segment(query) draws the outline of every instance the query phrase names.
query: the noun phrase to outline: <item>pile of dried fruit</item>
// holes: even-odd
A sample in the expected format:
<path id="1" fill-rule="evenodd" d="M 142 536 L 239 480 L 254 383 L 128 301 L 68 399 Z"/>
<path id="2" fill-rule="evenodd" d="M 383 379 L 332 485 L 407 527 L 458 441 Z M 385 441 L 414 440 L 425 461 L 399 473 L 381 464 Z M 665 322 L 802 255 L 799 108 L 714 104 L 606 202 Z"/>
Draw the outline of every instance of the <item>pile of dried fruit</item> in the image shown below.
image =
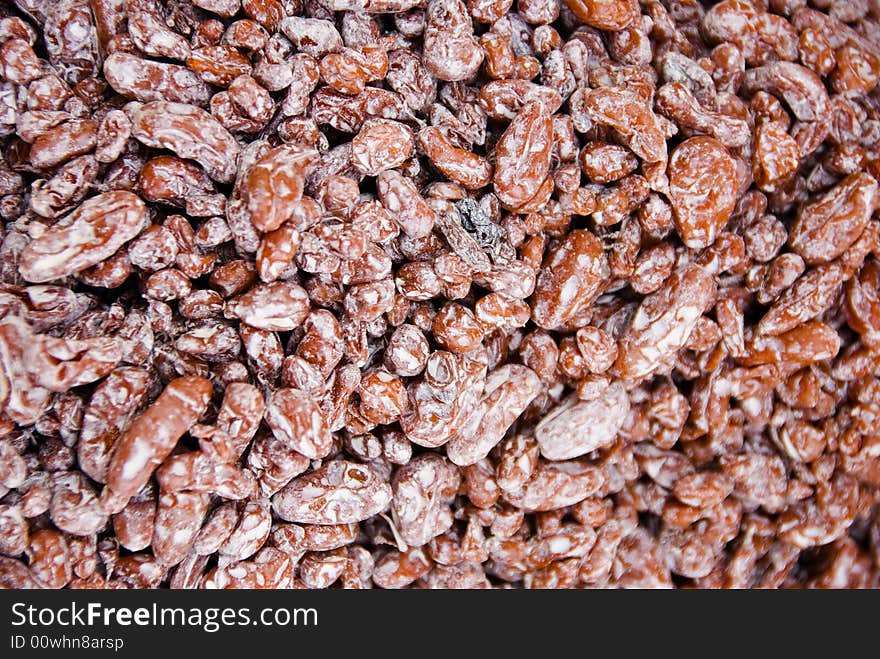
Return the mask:
<path id="1" fill-rule="evenodd" d="M 874 0 L 516 0 L 275 0 L 15 0 L 0 7 L 0 314 L 0 585 L 50 587 L 605 587 L 880 587 L 880 145 L 880 5 Z"/>

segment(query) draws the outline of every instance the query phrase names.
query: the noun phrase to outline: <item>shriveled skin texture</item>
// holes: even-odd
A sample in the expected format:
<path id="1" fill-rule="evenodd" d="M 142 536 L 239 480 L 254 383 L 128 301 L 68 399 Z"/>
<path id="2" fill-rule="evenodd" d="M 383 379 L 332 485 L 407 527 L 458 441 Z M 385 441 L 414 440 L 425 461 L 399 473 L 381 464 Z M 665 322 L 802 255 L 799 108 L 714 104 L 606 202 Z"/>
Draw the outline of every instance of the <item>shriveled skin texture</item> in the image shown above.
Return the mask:
<path id="1" fill-rule="evenodd" d="M 49 10 L 44 28 L 44 35 L 50 63 L 63 74 L 64 79 L 70 83 L 75 84 L 90 76 L 94 76 L 99 70 L 101 57 L 99 50 L 97 29 L 90 10 L 89 3 L 84 0 L 62 0 Z"/>
<path id="2" fill-rule="evenodd" d="M 560 245 L 546 257 L 532 297 L 532 318 L 535 324 L 546 329 L 552 329 L 566 322 L 597 296 L 607 273 L 607 265 L 601 243 L 595 235 L 586 230 L 572 231 Z"/>
<path id="3" fill-rule="evenodd" d="M 570 10 L 581 20 L 592 27 L 607 30 L 619 30 L 625 28 L 639 16 L 638 5 L 632 0 L 565 0 Z"/>
<path id="4" fill-rule="evenodd" d="M 367 175 L 375 175 L 386 169 L 392 169 L 403 164 L 412 153 L 414 147 L 412 134 L 408 128 L 401 123 L 382 119 L 368 120 L 352 141 L 352 161 L 357 169 Z"/>
<path id="5" fill-rule="evenodd" d="M 281 331 L 291 330 L 300 325 L 308 313 L 308 299 L 303 289 L 295 284 L 284 282 L 273 282 L 252 288 L 246 293 L 230 301 L 226 307 L 226 314 L 230 317 L 236 317 L 251 327 L 268 330 Z"/>
<path id="6" fill-rule="evenodd" d="M 493 181 L 496 195 L 506 207 L 516 208 L 526 203 L 537 193 L 540 186 L 549 171 L 551 153 L 552 125 L 550 117 L 538 103 L 532 103 L 524 107 L 510 124 L 496 146 L 495 154 L 497 167 Z"/>
<path id="7" fill-rule="evenodd" d="M 284 145 L 270 151 L 250 168 L 243 191 L 247 200 L 247 207 L 251 221 L 257 230 L 267 232 L 275 230 L 294 215 L 295 209 L 302 196 L 307 167 L 318 156 L 313 150 L 300 148 L 296 145 Z"/>
<path id="8" fill-rule="evenodd" d="M 211 382 L 196 375 L 174 379 L 156 400 L 131 425 L 119 439 L 107 471 L 107 484 L 104 497 L 107 506 L 115 512 L 122 509 L 130 497 L 148 481 L 153 471 L 173 449 L 178 439 L 196 422 L 207 407 L 212 391 Z"/>
<path id="9" fill-rule="evenodd" d="M 0 588 L 86 589 L 880 588 L 880 13 L 868 0 L 668 0 L 14 0 L 0 11 Z"/>
<path id="10" fill-rule="evenodd" d="M 710 306 L 715 295 L 715 285 L 710 275 L 698 265 L 689 265 L 674 273 L 659 291 L 647 297 L 632 316 L 631 322 L 621 337 L 618 357 L 614 367 L 618 374 L 624 378 L 641 379 L 661 368 L 686 344 L 697 321 Z"/>
<path id="11" fill-rule="evenodd" d="M 428 5 L 425 20 L 424 46 L 425 50 L 423 57 L 425 65 L 430 72 L 440 80 L 453 81 L 465 80 L 475 76 L 483 59 L 483 53 L 473 35 L 473 28 L 464 3 L 459 0 L 431 0 Z"/>
<path id="12" fill-rule="evenodd" d="M 106 474 L 116 441 L 131 419 L 145 395 L 149 377 L 149 373 L 145 369 L 123 366 L 111 373 L 95 390 L 84 412 L 78 447 L 78 461 L 82 470 L 93 479 L 99 482 L 105 482 Z"/>
<path id="13" fill-rule="evenodd" d="M 46 232 L 29 243 L 21 254 L 21 274 L 25 280 L 33 282 L 45 282 L 75 274 L 102 262 L 114 253 L 126 242 L 140 233 L 147 219 L 147 211 L 143 202 L 134 194 L 123 191 L 112 191 L 87 200 L 72 213 Z"/>
<path id="14" fill-rule="evenodd" d="M 631 92 L 624 88 L 610 87 L 596 89 L 589 92 L 585 101 L 585 108 L 589 116 L 594 122 L 611 127 L 618 132 L 633 152 L 647 162 L 657 162 L 665 160 L 667 149 L 663 133 L 656 116 L 649 105 L 635 93 Z"/>
<path id="15" fill-rule="evenodd" d="M 728 220 L 736 204 L 735 188 L 736 164 L 722 144 L 710 137 L 694 137 L 680 144 L 671 154 L 669 165 L 669 194 L 675 215 L 677 231 L 685 245 L 694 249 L 701 249 L 711 245 Z"/>
<path id="16" fill-rule="evenodd" d="M 535 373 L 526 367 L 513 364 L 498 369 L 487 379 L 481 404 L 476 414 L 480 415 L 479 423 L 470 423 L 464 432 L 460 432 L 450 440 L 447 450 L 447 454 L 452 462 L 460 466 L 467 466 L 482 460 L 503 438 L 513 423 L 537 395 L 540 389 L 540 380 Z"/>
<path id="17" fill-rule="evenodd" d="M 392 512 L 399 532 L 405 543 L 415 546 L 422 546 L 435 537 L 443 533 L 452 525 L 453 520 L 447 503 L 452 500 L 459 485 L 461 478 L 456 468 L 447 460 L 435 454 L 427 454 L 414 459 L 407 465 L 398 471 L 392 483 L 393 496 Z"/>
<path id="18" fill-rule="evenodd" d="M 160 100 L 204 106 L 210 99 L 211 93 L 206 83 L 192 71 L 180 65 L 161 63 L 139 58 L 128 53 L 118 52 L 111 55 L 104 61 L 104 75 L 115 91 L 128 98 L 143 102 Z"/>
<path id="19" fill-rule="evenodd" d="M 790 232 L 789 247 L 803 258 L 809 265 L 832 260 L 842 255 L 859 236 L 867 225 L 877 204 L 878 190 L 877 180 L 865 173 L 855 173 L 843 180 L 817 201 L 801 207 L 798 217 Z"/>
<path id="20" fill-rule="evenodd" d="M 479 189 L 487 185 L 491 179 L 494 170 L 492 166 L 485 158 L 466 150 L 457 147 L 446 138 L 440 130 L 434 127 L 428 127 L 419 133 L 419 141 L 427 156 L 435 167 L 451 180 L 458 183 L 468 189 Z"/>
<path id="21" fill-rule="evenodd" d="M 391 487 L 365 466 L 341 460 L 329 462 L 319 470 L 294 480 L 273 498 L 273 508 L 280 517 L 289 521 L 310 524 L 342 524 L 362 521 L 384 510 L 391 500 Z"/>
<path id="22" fill-rule="evenodd" d="M 544 457 L 551 460 L 564 460 L 580 456 L 613 443 L 629 412 L 629 400 L 622 386 L 615 384 L 605 390 L 601 397 L 591 401 L 578 401 L 576 397 L 563 402 L 560 406 L 550 412 L 535 428 L 535 436 L 541 448 L 541 452 Z"/>
<path id="23" fill-rule="evenodd" d="M 212 178 L 225 183 L 231 182 L 235 174 L 236 157 L 239 151 L 238 145 L 224 127 L 205 111 L 188 104 L 159 101 L 153 101 L 136 110 L 133 117 L 132 136 L 147 146 L 168 149 L 184 158 L 190 158 L 201 164 Z"/>
<path id="24" fill-rule="evenodd" d="M 269 399 L 266 414 L 266 422 L 277 438 L 294 450 L 313 459 L 324 457 L 332 445 L 332 439 L 321 417 L 318 405 L 308 396 L 296 390 L 290 389 L 280 389 Z"/>

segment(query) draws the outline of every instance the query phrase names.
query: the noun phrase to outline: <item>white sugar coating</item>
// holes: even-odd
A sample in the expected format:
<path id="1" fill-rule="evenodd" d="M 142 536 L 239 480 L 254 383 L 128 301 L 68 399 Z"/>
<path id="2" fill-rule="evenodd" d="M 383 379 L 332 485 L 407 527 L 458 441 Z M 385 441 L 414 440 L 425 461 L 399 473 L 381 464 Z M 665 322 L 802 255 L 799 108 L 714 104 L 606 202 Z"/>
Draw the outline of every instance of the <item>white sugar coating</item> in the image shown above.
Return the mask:
<path id="1" fill-rule="evenodd" d="M 23 2 L 0 22 L 0 220 L 0 587 L 142 588 L 871 588 L 880 585 L 877 560 L 878 354 L 880 347 L 878 180 L 878 14 L 867 2 L 671 3 L 627 0 L 350 0 L 195 0 L 191 3 L 154 0 Z"/>

